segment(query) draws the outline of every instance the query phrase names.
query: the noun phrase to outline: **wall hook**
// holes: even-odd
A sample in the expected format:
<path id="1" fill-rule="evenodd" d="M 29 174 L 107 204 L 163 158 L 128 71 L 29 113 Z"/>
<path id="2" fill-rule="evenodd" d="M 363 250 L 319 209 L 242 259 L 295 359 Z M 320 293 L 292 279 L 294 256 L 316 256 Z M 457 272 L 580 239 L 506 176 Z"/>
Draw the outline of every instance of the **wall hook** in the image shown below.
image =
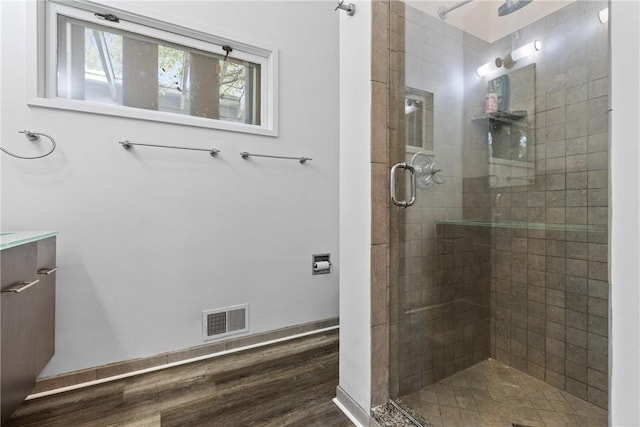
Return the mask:
<path id="1" fill-rule="evenodd" d="M 356 7 L 354 3 L 350 3 L 346 5 L 344 4 L 344 0 L 340 0 L 340 1 L 334 10 L 339 10 L 337 9 L 345 10 L 349 16 L 354 16 Z"/>

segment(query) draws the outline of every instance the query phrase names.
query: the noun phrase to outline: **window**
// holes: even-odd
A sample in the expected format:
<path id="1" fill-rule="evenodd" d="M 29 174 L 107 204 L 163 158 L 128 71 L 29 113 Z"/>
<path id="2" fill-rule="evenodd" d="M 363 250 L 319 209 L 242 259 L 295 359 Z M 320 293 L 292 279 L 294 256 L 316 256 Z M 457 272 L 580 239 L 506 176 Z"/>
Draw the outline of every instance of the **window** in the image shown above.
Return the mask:
<path id="1" fill-rule="evenodd" d="M 40 89 L 40 96 L 46 98 L 35 104 L 106 114 L 271 135 L 277 134 L 275 115 L 276 106 L 275 93 L 276 50 L 262 48 L 113 10 L 89 10 L 85 3 L 75 7 L 50 1 L 47 5 L 44 89 Z"/>

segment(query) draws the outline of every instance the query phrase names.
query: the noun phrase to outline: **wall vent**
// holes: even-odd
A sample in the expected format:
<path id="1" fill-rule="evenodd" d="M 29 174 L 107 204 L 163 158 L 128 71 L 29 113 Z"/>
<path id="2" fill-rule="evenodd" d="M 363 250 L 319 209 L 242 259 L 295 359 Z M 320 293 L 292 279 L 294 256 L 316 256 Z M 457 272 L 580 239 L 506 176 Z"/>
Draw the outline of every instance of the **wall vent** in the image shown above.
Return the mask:
<path id="1" fill-rule="evenodd" d="M 203 340 L 207 341 L 245 332 L 249 331 L 248 322 L 248 304 L 244 304 L 234 306 L 203 311 Z"/>

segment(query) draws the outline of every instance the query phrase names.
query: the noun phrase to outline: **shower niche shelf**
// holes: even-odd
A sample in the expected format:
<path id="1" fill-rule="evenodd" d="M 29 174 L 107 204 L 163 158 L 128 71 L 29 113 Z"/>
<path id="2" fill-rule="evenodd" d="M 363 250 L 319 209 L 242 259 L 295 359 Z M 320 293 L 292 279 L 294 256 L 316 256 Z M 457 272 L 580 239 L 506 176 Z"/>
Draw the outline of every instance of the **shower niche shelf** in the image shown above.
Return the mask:
<path id="1" fill-rule="evenodd" d="M 527 111 L 521 110 L 515 111 L 499 111 L 495 113 L 485 113 L 473 116 L 471 120 L 475 122 L 486 122 L 499 124 L 504 123 L 521 125 L 521 121 L 527 117 Z"/>

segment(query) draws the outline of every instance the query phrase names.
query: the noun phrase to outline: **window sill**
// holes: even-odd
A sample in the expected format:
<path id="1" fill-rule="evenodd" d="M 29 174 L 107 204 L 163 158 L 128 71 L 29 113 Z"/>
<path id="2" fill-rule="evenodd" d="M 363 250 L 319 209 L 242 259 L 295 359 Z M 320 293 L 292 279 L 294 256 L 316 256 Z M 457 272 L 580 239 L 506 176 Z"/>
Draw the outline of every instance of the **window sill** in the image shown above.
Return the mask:
<path id="1" fill-rule="evenodd" d="M 82 112 L 87 113 L 120 117 L 134 119 L 213 129 L 259 135 L 277 137 L 278 133 L 276 126 L 263 127 L 227 121 L 190 116 L 167 112 L 140 109 L 114 105 L 110 105 L 91 102 L 59 98 L 32 98 L 27 104 L 33 107 L 40 107 Z"/>

